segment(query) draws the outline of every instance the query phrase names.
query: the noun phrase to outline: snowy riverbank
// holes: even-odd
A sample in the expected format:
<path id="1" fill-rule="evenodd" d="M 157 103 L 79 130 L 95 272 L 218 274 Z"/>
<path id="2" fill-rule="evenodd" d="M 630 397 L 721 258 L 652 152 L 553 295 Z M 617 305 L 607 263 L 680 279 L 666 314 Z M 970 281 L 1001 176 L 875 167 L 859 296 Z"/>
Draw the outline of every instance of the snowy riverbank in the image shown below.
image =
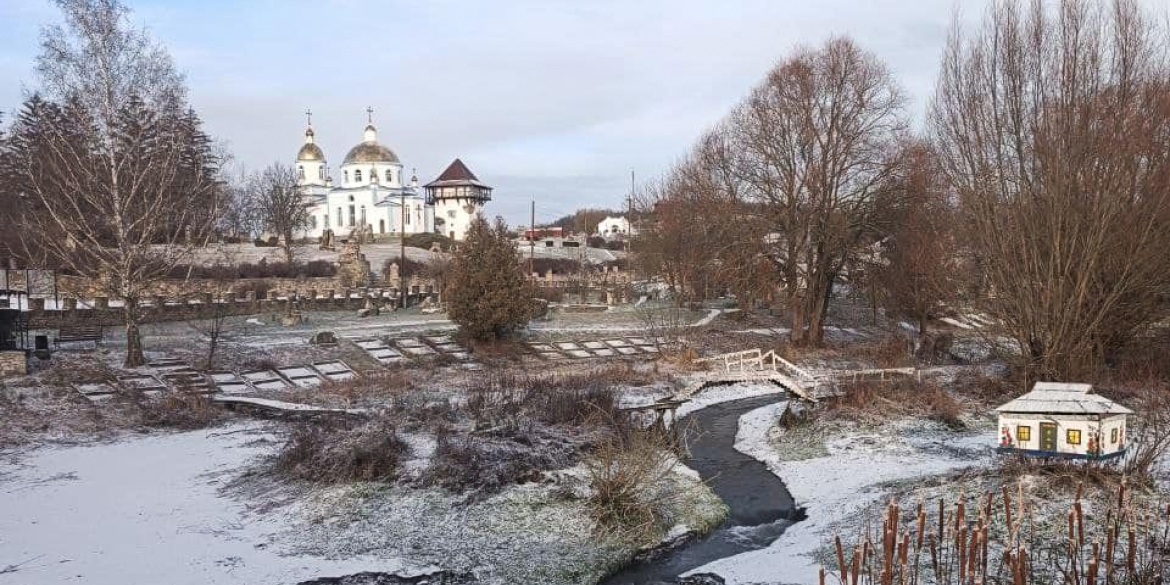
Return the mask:
<path id="1" fill-rule="evenodd" d="M 861 431 L 843 434 L 824 441 L 829 455 L 798 461 L 784 461 L 769 439 L 769 432 L 787 403 L 778 403 L 754 410 L 741 418 L 736 448 L 764 463 L 783 480 L 799 506 L 805 507 L 808 518 L 795 524 L 768 547 L 719 560 L 697 569 L 691 573 L 715 573 L 725 578 L 728 584 L 767 583 L 816 583 L 819 563 L 812 555 L 831 536 L 833 527 L 889 492 L 882 485 L 932 475 L 979 463 L 982 457 L 990 455 L 994 437 L 980 432 L 958 434 L 909 422 L 870 432 Z"/>

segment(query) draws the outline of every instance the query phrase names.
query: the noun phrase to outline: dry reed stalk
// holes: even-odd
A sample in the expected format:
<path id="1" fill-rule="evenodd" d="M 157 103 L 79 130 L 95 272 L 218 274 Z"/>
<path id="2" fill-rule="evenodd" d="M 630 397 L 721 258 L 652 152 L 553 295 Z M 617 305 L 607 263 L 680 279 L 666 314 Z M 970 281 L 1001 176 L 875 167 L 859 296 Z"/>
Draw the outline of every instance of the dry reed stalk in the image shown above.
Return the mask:
<path id="1" fill-rule="evenodd" d="M 851 573 L 851 578 L 850 585 L 858 585 L 859 583 L 860 569 L 862 553 L 860 548 L 855 547 L 853 551 Z"/>
<path id="2" fill-rule="evenodd" d="M 1084 546 L 1084 519 L 1082 503 L 1079 498 L 1074 503 L 1074 509 L 1076 518 L 1077 532 L 1077 540 L 1079 548 Z"/>
<path id="3" fill-rule="evenodd" d="M 1136 532 L 1131 518 L 1128 524 L 1128 540 L 1127 563 L 1127 569 L 1130 573 L 1134 572 L 1136 564 Z"/>
<path id="4" fill-rule="evenodd" d="M 1088 585 L 1096 585 L 1099 563 L 1099 543 L 1095 541 L 1092 544 L 1092 549 L 1091 560 L 1087 568 L 1086 581 Z"/>
<path id="5" fill-rule="evenodd" d="M 847 567 L 845 563 L 844 550 L 839 534 L 835 536 L 835 546 L 842 583 L 844 583 L 848 576 Z"/>
<path id="6" fill-rule="evenodd" d="M 1009 541 L 1009 544 L 1015 532 L 1013 525 L 1012 517 L 1011 496 L 1007 486 L 1002 486 L 1003 501 L 1003 505 L 1005 516 L 1005 523 Z"/>
<path id="7" fill-rule="evenodd" d="M 934 576 L 936 581 L 941 581 L 941 575 L 938 554 L 937 542 L 934 534 L 932 533 L 928 535 L 927 540 L 931 557 L 931 564 Z"/>
<path id="8" fill-rule="evenodd" d="M 958 577 L 960 584 L 966 580 L 967 552 L 967 526 L 959 525 L 956 532 L 956 550 L 958 553 Z"/>

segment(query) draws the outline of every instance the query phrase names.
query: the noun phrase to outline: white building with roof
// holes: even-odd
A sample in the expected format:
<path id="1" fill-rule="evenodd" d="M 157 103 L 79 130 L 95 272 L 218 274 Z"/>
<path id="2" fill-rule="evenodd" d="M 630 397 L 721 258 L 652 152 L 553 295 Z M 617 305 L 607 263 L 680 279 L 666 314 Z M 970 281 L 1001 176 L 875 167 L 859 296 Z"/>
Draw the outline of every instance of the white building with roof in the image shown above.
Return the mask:
<path id="1" fill-rule="evenodd" d="M 633 228 L 628 218 L 621 216 L 608 216 L 599 222 L 597 230 L 597 234 L 608 239 L 617 238 L 635 235 Z"/>
<path id="2" fill-rule="evenodd" d="M 1078 384 L 1037 382 L 1031 391 L 997 408 L 999 423 L 999 452 L 1004 453 L 1019 453 L 1032 456 L 1098 460 L 1119 457 L 1124 454 L 1126 445 L 1126 422 L 1131 410 L 1093 392 L 1090 384 Z"/>
<path id="3" fill-rule="evenodd" d="M 471 219 L 490 198 L 491 188 L 479 182 L 458 158 L 435 182 L 427 185 L 425 193 L 419 189 L 417 176 L 404 177 L 404 168 L 395 152 L 378 141 L 377 131 L 371 119 L 363 131 L 362 140 L 348 151 L 339 169 L 341 175 L 335 178 L 330 171 L 325 154 L 316 141 L 316 134 L 310 123 L 305 132 L 304 143 L 297 154 L 295 170 L 310 213 L 310 223 L 300 236 L 306 238 L 320 238 L 328 228 L 340 239 L 364 231 L 374 236 L 427 233 L 441 233 L 461 240 Z M 436 221 L 436 207 L 443 216 Z"/>

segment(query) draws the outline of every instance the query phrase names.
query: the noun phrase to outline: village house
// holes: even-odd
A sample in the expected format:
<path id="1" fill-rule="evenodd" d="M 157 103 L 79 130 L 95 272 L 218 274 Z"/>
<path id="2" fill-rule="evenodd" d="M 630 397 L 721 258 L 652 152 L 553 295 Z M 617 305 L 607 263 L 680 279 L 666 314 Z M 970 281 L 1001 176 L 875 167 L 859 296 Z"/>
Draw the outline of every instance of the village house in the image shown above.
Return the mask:
<path id="1" fill-rule="evenodd" d="M 1017 453 L 1031 456 L 1099 460 L 1116 458 L 1124 454 L 1126 442 L 1126 420 L 1131 410 L 1093 392 L 1090 384 L 1037 382 L 1031 391 L 997 408 L 1000 432 L 998 450 L 1002 453 Z"/>
<path id="2" fill-rule="evenodd" d="M 624 237 L 634 235 L 634 231 L 629 220 L 622 216 L 608 216 L 599 222 L 597 230 L 599 235 L 608 239 Z"/>

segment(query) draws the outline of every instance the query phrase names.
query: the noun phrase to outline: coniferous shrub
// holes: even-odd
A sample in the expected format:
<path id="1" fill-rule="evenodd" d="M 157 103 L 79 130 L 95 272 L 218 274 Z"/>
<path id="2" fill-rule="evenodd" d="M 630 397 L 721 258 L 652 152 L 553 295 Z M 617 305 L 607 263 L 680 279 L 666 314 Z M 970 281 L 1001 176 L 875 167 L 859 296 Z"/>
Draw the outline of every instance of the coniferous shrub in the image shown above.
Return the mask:
<path id="1" fill-rule="evenodd" d="M 472 222 L 465 239 L 452 261 L 450 280 L 444 292 L 450 318 L 459 325 L 461 334 L 478 340 L 498 339 L 527 324 L 532 316 L 534 305 L 532 288 L 525 275 L 518 252 L 508 236 L 507 227 L 499 217 L 493 227 L 480 215 Z"/>

